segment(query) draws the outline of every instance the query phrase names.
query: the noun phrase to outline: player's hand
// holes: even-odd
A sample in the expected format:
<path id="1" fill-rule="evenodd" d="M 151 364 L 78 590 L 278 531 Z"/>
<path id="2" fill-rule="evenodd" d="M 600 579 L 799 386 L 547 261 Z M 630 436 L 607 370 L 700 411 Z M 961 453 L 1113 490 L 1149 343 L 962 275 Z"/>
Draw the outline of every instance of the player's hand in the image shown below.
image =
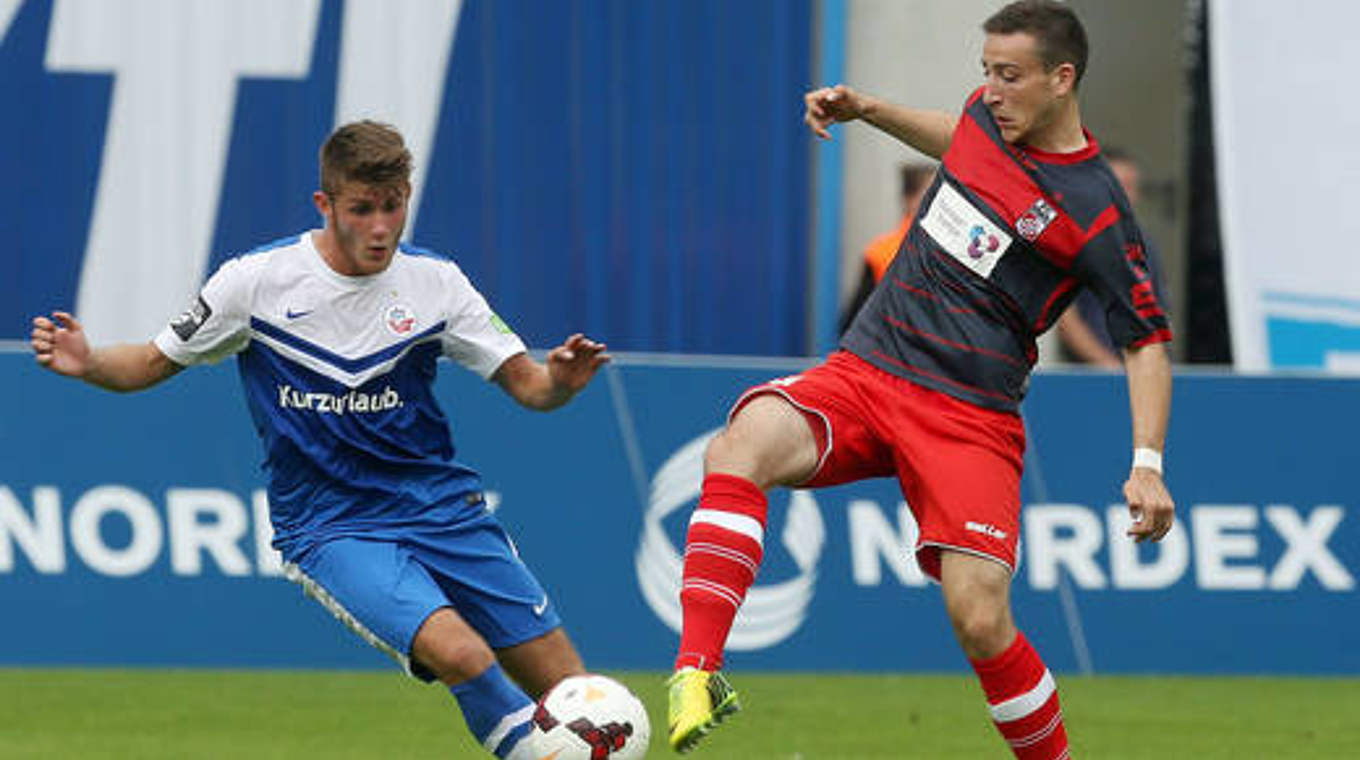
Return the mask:
<path id="1" fill-rule="evenodd" d="M 1174 522 L 1174 504 L 1160 474 L 1154 470 L 1143 467 L 1133 467 L 1123 489 L 1133 522 L 1127 534 L 1140 543 L 1144 541 L 1160 541 L 1170 530 Z"/>
<path id="2" fill-rule="evenodd" d="M 572 335 L 561 345 L 548 352 L 546 359 L 547 369 L 554 386 L 574 394 L 586 386 L 599 368 L 610 360 L 605 344 L 593 341 L 578 333 Z"/>
<path id="3" fill-rule="evenodd" d="M 69 313 L 57 311 L 52 315 L 55 320 L 40 316 L 34 318 L 30 343 L 39 364 L 60 374 L 80 378 L 87 373 L 90 363 L 90 349 L 81 324 Z"/>
<path id="4" fill-rule="evenodd" d="M 830 139 L 831 135 L 827 128 L 833 123 L 849 121 L 859 118 L 863 115 L 866 98 L 845 85 L 838 84 L 832 87 L 825 87 L 810 91 L 805 94 L 805 111 L 804 120 L 816 135 L 823 139 Z"/>

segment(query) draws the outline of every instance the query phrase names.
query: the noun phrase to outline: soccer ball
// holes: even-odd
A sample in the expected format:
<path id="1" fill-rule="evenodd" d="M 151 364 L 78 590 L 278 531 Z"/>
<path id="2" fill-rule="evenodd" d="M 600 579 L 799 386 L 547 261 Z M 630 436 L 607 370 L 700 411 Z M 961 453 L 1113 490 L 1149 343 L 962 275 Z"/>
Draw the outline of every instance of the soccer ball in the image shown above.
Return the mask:
<path id="1" fill-rule="evenodd" d="M 566 678 L 549 691 L 538 703 L 533 719 L 532 744 L 537 752 L 550 753 L 554 760 L 639 760 L 647 755 L 650 737 L 650 725 L 646 711 L 640 700 L 624 685 L 606 676 L 590 674 Z"/>

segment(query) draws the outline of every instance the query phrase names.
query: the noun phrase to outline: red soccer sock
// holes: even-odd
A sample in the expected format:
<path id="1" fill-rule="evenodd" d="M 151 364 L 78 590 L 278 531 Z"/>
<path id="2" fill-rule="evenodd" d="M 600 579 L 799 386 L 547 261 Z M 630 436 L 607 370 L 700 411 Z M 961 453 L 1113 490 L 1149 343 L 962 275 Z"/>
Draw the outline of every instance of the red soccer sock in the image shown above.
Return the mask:
<path id="1" fill-rule="evenodd" d="M 683 615 L 681 640 L 675 668 L 690 666 L 712 671 L 721 668 L 723 648 L 740 605 L 753 582 L 763 555 L 763 539 L 768 500 L 761 489 L 745 478 L 717 473 L 705 476 L 698 506 L 692 516 L 687 534 L 682 586 L 680 597 Z"/>
<path id="2" fill-rule="evenodd" d="M 994 722 L 1019 760 L 1066 760 L 1070 757 L 1056 685 L 1051 674 L 1024 635 L 1020 633 L 1008 649 L 990 660 L 971 661 L 984 689 Z"/>

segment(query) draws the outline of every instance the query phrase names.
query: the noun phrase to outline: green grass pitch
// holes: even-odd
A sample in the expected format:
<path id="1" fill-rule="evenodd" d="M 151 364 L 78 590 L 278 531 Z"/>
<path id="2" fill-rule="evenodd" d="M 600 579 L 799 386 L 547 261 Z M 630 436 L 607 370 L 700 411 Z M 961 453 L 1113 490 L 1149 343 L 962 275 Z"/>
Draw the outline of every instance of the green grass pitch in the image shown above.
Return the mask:
<path id="1" fill-rule="evenodd" d="M 172 670 L 0 669 L 0 758 L 475 758 L 485 756 L 467 735 L 451 698 L 441 688 L 423 686 L 394 673 Z M 1077 758 L 1232 758 L 1360 758 L 1360 679 L 1133 677 L 1067 677 L 1059 679 L 1069 734 Z M 737 672 L 732 676 L 747 708 L 686 757 L 788 760 L 892 758 L 1005 758 L 1010 756 L 989 722 L 974 680 L 962 675 L 771 675 Z M 652 757 L 672 756 L 664 742 L 664 674 L 614 672 L 642 697 L 652 714 Z"/>

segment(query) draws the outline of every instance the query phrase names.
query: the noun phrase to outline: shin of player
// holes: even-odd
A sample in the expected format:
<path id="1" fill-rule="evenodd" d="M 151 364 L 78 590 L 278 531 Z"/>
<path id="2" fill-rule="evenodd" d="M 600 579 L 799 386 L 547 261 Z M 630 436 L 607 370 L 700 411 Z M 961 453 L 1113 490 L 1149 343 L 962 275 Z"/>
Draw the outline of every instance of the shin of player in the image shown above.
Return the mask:
<path id="1" fill-rule="evenodd" d="M 714 672 L 722 667 L 722 651 L 737 612 L 755 578 L 762 558 L 767 506 L 766 490 L 777 485 L 794 485 L 806 479 L 816 469 L 818 444 L 813 427 L 803 421 L 802 414 L 772 391 L 768 393 L 752 392 L 739 401 L 727 428 L 711 441 L 705 453 L 705 476 L 699 503 L 691 518 L 686 543 L 681 599 L 684 620 L 676 670 L 688 667 Z"/>
<path id="2" fill-rule="evenodd" d="M 676 669 L 691 667 L 712 671 L 722 667 L 722 649 L 746 592 L 753 583 L 763 556 L 763 537 L 766 518 L 767 499 L 761 488 L 744 477 L 719 472 L 708 474 L 704 479 L 699 505 L 691 517 L 686 542 L 681 597 L 684 620 L 681 642 L 675 664 Z"/>
<path id="3" fill-rule="evenodd" d="M 1054 760 L 1067 757 L 1068 745 L 1054 679 L 1037 652 L 1014 624 L 1009 603 L 1011 569 L 990 558 L 949 550 L 939 552 L 940 578 L 948 614 L 961 647 L 968 657 L 979 680 L 995 725 L 1017 758 L 1024 760 Z"/>

